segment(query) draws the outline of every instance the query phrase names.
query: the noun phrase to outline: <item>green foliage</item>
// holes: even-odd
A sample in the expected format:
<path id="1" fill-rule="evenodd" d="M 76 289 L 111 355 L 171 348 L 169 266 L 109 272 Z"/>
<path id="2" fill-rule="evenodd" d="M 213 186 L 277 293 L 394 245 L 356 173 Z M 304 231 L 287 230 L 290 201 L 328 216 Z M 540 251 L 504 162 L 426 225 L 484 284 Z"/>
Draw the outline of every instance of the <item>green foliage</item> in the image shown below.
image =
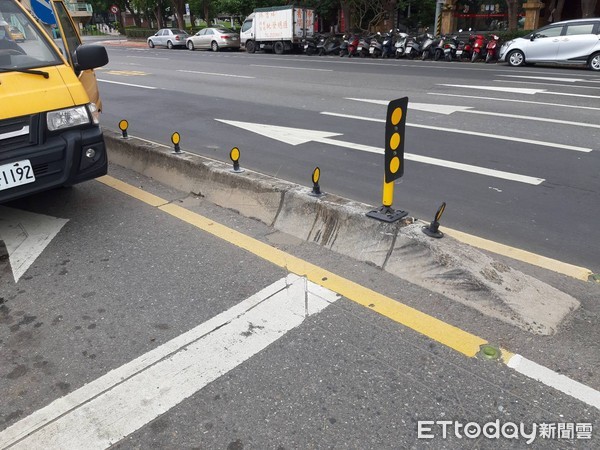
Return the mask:
<path id="1" fill-rule="evenodd" d="M 144 39 L 156 33 L 157 29 L 142 28 L 130 27 L 125 28 L 125 34 L 127 38 L 138 39 Z"/>
<path id="2" fill-rule="evenodd" d="M 532 30 L 517 30 L 513 31 L 505 31 L 493 32 L 500 37 L 500 42 L 505 42 L 516 38 L 524 36 L 532 32 L 530 31 Z"/>

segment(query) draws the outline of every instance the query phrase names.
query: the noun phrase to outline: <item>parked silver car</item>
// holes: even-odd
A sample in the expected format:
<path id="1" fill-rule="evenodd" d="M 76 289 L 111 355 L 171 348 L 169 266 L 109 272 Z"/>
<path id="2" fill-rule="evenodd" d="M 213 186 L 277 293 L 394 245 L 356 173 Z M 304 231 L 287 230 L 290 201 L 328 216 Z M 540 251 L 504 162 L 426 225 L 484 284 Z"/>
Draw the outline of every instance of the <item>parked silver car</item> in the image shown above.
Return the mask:
<path id="1" fill-rule="evenodd" d="M 226 48 L 238 50 L 240 47 L 240 41 L 239 34 L 226 28 L 205 28 L 186 39 L 186 45 L 189 50 L 194 50 L 198 48 L 212 49 L 215 53 L 221 49 Z"/>
<path id="2" fill-rule="evenodd" d="M 499 55 L 499 60 L 508 62 L 510 66 L 520 66 L 530 63 L 546 63 L 587 65 L 591 70 L 600 71 L 600 18 L 593 18 L 589 19 L 580 19 L 553 23 L 535 31 L 523 37 L 506 42 L 501 48 Z"/>
<path id="3" fill-rule="evenodd" d="M 185 41 L 190 36 L 187 32 L 183 30 L 175 28 L 165 28 L 157 31 L 157 33 L 147 38 L 148 47 L 153 48 L 156 46 L 165 46 L 170 49 L 177 47 L 182 47 L 186 45 Z"/>

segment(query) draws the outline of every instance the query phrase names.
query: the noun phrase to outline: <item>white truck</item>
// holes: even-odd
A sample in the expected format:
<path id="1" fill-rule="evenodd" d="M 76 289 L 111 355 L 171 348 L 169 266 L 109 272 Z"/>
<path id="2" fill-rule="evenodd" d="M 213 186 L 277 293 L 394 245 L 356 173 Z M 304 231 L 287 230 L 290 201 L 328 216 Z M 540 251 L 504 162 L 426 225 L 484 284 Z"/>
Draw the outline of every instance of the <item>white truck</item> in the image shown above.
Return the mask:
<path id="1" fill-rule="evenodd" d="M 315 17 L 314 9 L 310 8 L 288 5 L 278 7 L 258 8 L 245 19 L 240 33 L 241 47 L 246 49 L 247 53 L 253 53 L 257 50 L 271 50 L 278 55 L 298 48 L 301 44 L 303 39 L 313 37 Z"/>

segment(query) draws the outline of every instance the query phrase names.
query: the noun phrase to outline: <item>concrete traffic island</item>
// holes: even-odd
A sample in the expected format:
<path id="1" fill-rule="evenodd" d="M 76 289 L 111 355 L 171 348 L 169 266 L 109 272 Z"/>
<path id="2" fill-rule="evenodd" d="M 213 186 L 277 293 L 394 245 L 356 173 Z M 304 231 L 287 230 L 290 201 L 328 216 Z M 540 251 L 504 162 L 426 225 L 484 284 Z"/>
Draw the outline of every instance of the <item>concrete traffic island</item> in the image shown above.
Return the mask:
<path id="1" fill-rule="evenodd" d="M 309 195 L 311 189 L 245 169 L 244 173 L 233 173 L 230 165 L 189 153 L 173 154 L 172 149 L 135 138 L 123 139 L 120 134 L 109 130 L 104 130 L 110 161 L 154 179 L 173 188 L 196 194 L 217 205 L 234 210 L 247 217 L 255 218 L 280 231 L 309 242 L 313 242 L 339 253 L 376 266 L 398 277 L 476 309 L 482 313 L 509 323 L 534 334 L 552 335 L 566 316 L 580 306 L 575 298 L 512 268 L 475 248 L 447 236 L 442 239 L 431 239 L 420 231 L 423 225 L 410 217 L 394 223 L 379 222 L 365 216 L 372 206 L 331 195 L 318 198 Z"/>

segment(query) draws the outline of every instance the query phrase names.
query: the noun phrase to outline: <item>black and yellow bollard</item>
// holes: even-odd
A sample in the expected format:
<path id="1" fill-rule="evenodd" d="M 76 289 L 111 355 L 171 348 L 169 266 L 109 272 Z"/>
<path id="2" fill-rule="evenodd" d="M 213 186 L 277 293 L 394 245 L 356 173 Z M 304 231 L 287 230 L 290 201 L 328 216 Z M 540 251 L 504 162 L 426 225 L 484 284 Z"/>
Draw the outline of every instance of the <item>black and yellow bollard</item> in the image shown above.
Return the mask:
<path id="1" fill-rule="evenodd" d="M 441 238 L 445 235 L 439 230 L 440 223 L 439 222 L 446 207 L 446 203 L 444 201 L 437 211 L 433 221 L 432 221 L 428 227 L 422 227 L 422 231 L 427 235 L 434 238 Z"/>
<path id="2" fill-rule="evenodd" d="M 173 154 L 181 154 L 180 141 L 180 135 L 178 132 L 174 132 L 171 136 L 171 141 L 174 146 Z"/>
<path id="3" fill-rule="evenodd" d="M 316 167 L 313 172 L 312 177 L 313 186 L 312 191 L 308 194 L 311 196 L 317 197 L 321 197 L 325 195 L 326 194 L 321 192 L 319 182 L 321 173 L 319 167 Z"/>
<path id="4" fill-rule="evenodd" d="M 240 168 L 239 160 L 240 158 L 240 151 L 238 147 L 233 147 L 230 152 L 230 159 L 232 160 L 233 164 L 233 169 L 230 171 L 236 173 L 240 173 L 244 172 L 244 169 Z"/>
<path id="5" fill-rule="evenodd" d="M 401 210 L 396 210 L 392 209 L 393 199 L 394 181 L 403 176 L 404 168 L 404 140 L 406 120 L 406 114 L 408 103 L 408 96 L 400 99 L 394 100 L 389 103 L 386 118 L 385 151 L 384 157 L 385 161 L 382 206 L 375 210 L 368 212 L 366 215 L 371 218 L 386 222 L 394 222 L 403 218 L 409 214 L 405 211 Z"/>
<path id="6" fill-rule="evenodd" d="M 122 133 L 122 138 L 124 139 L 129 139 L 127 131 L 128 127 L 128 121 L 124 119 L 120 121 L 118 125 Z"/>

